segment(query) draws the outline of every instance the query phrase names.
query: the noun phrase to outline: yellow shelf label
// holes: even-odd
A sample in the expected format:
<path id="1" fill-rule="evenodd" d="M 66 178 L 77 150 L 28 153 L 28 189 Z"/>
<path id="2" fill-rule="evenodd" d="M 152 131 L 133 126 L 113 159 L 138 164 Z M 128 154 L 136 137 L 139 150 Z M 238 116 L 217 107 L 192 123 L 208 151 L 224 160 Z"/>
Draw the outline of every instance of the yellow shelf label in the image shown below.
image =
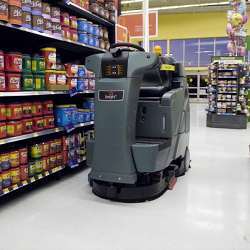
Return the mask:
<path id="1" fill-rule="evenodd" d="M 9 192 L 9 190 L 10 189 L 6 188 L 4 189 L 3 190 L 4 195 L 5 194 Z"/>
<path id="2" fill-rule="evenodd" d="M 45 176 L 48 176 L 49 174 L 49 172 L 47 170 L 45 173 Z"/>
<path id="3" fill-rule="evenodd" d="M 16 184 L 12 186 L 13 191 L 14 190 L 18 189 L 18 185 Z"/>
<path id="4" fill-rule="evenodd" d="M 42 174 L 39 174 L 38 176 L 38 180 L 39 179 L 43 178 Z"/>
<path id="5" fill-rule="evenodd" d="M 36 181 L 35 180 L 35 178 L 33 177 L 29 180 L 32 182 Z"/>
<path id="6" fill-rule="evenodd" d="M 28 183 L 26 180 L 22 182 L 22 185 L 27 185 Z"/>
<path id="7" fill-rule="evenodd" d="M 161 69 L 159 70 L 164 71 L 175 71 L 175 66 L 173 65 L 166 64 L 162 64 L 161 67 Z"/>

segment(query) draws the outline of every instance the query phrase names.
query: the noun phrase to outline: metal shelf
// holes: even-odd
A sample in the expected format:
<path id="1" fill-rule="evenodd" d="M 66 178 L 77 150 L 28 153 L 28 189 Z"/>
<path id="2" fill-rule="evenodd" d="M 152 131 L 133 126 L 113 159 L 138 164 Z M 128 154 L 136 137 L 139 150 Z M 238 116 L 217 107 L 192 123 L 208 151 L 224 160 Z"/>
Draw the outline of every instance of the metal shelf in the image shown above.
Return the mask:
<path id="1" fill-rule="evenodd" d="M 217 102 L 225 102 L 236 103 L 238 101 L 228 100 L 222 100 L 218 99 Z"/>
<path id="2" fill-rule="evenodd" d="M 226 71 L 238 71 L 238 69 L 236 68 L 226 68 L 224 69 L 218 69 L 218 71 L 223 71 L 221 72 Z"/>
<path id="3" fill-rule="evenodd" d="M 237 92 L 219 92 L 216 94 L 228 94 L 229 96 L 229 94 L 233 95 L 237 95 Z"/>
<path id="4" fill-rule="evenodd" d="M 27 40 L 34 45 L 29 49 L 33 49 L 37 50 L 38 47 L 51 45 L 56 47 L 67 51 L 73 53 L 78 54 L 78 58 L 80 53 L 84 53 L 85 56 L 88 55 L 97 53 L 106 52 L 106 50 L 99 48 L 87 45 L 81 43 L 68 40 L 48 34 L 36 31 L 22 27 L 16 26 L 7 23 L 0 22 L 0 30 L 2 34 L 1 39 L 1 47 L 5 41 L 5 46 L 9 46 L 13 47 L 16 41 L 11 40 L 10 38 L 15 37 L 19 40 L 18 47 L 16 43 L 16 50 L 19 46 L 23 47 L 27 47 Z"/>
<path id="5" fill-rule="evenodd" d="M 25 187 L 38 181 L 61 171 L 67 168 L 71 168 L 71 169 L 79 167 L 82 164 L 86 162 L 86 157 L 84 157 L 84 159 L 80 162 L 72 166 L 62 166 L 56 167 L 52 169 L 36 175 L 33 177 L 28 178 L 28 180 L 23 181 L 17 184 L 15 184 L 7 188 L 4 188 L 0 194 L 0 198 L 12 192 L 20 189 Z"/>
<path id="6" fill-rule="evenodd" d="M 31 96 L 40 96 L 57 95 L 69 95 L 69 92 L 67 91 L 20 91 L 16 92 L 0 92 L 0 97 L 14 97 Z M 77 95 L 88 94 L 93 94 L 96 92 L 92 90 L 88 90 L 86 91 L 77 93 Z"/>
<path id="7" fill-rule="evenodd" d="M 221 79 L 238 79 L 238 76 L 219 76 L 216 78 Z"/>
<path id="8" fill-rule="evenodd" d="M 71 132 L 76 129 L 85 127 L 89 126 L 94 125 L 94 122 L 92 121 L 90 122 L 88 122 L 75 125 L 73 128 L 68 131 L 64 128 L 63 127 L 59 128 L 48 129 L 40 132 L 36 132 L 24 135 L 13 137 L 2 139 L 0 141 L 0 145 L 4 145 L 14 143 L 18 141 L 21 141 L 26 140 L 43 136 L 54 134 L 62 132 Z"/>
<path id="9" fill-rule="evenodd" d="M 70 11 L 74 14 L 87 19 L 96 23 L 96 24 L 100 24 L 105 26 L 107 27 L 111 27 L 115 26 L 115 23 L 108 20 L 95 14 L 90 11 L 83 8 L 82 8 L 76 4 L 69 0 L 63 0 L 59 1 L 55 1 L 57 2 L 57 5 Z M 51 2 L 56 2 L 54 1 L 53 1 Z"/>

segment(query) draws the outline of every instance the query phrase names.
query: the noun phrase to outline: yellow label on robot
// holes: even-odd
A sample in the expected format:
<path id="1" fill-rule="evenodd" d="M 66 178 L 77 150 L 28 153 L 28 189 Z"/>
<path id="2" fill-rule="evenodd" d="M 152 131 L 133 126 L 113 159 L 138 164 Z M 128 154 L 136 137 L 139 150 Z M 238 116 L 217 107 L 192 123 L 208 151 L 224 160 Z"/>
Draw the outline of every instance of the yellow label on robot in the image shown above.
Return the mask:
<path id="1" fill-rule="evenodd" d="M 166 64 L 162 64 L 161 67 L 161 69 L 159 70 L 164 71 L 175 71 L 175 66 L 173 65 Z"/>

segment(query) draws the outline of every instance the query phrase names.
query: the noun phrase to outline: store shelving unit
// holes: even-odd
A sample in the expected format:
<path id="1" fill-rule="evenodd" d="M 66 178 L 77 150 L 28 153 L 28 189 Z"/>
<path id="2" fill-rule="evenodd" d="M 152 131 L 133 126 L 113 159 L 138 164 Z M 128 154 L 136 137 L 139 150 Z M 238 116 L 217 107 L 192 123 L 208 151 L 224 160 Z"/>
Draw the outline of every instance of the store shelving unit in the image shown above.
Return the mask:
<path id="1" fill-rule="evenodd" d="M 62 62 L 78 62 L 83 64 L 87 56 L 98 53 L 105 53 L 103 49 L 68 40 L 58 37 L 17 26 L 0 22 L 0 32 L 1 36 L 0 43 L 0 49 L 8 51 L 19 51 L 30 54 L 35 53 L 44 47 L 56 47 L 59 54 L 60 54 Z M 76 103 L 80 104 L 84 98 L 89 97 L 94 98 L 94 90 L 88 90 L 77 94 L 74 94 L 73 98 L 68 91 L 31 91 L 9 92 L 0 92 L 0 100 L 9 101 L 26 101 L 43 100 L 47 98 L 52 99 L 57 104 L 72 103 Z M 50 139 L 62 134 L 66 135 L 76 131 L 84 131 L 93 130 L 94 122 L 89 122 L 76 125 L 73 127 L 67 129 L 63 128 L 55 128 L 29 134 L 3 139 L 0 140 L 0 151 L 17 147 L 23 143 L 27 145 L 36 142 L 41 142 L 42 138 Z M 115 42 L 115 23 L 112 22 L 96 15 L 87 10 L 83 9 L 70 1 L 62 0 L 55 1 L 53 0 L 46 0 L 44 1 L 59 7 L 70 14 L 79 17 L 85 18 L 93 23 L 101 25 L 107 28 L 109 33 L 109 41 L 111 44 Z M 12 193 L 39 181 L 44 179 L 57 173 L 62 172 L 70 166 L 61 166 L 37 175 L 28 179 L 28 180 L 4 189 L 0 196 L 1 198 L 8 194 Z M 70 167 L 75 168 L 84 165 L 86 161 L 85 160 Z"/>
<path id="2" fill-rule="evenodd" d="M 242 129 L 246 128 L 247 124 L 247 96 L 248 92 L 246 86 L 246 66 L 242 57 L 214 57 L 210 66 L 209 67 L 209 81 L 208 98 L 209 104 L 207 118 L 207 127 L 230 128 L 235 128 Z"/>

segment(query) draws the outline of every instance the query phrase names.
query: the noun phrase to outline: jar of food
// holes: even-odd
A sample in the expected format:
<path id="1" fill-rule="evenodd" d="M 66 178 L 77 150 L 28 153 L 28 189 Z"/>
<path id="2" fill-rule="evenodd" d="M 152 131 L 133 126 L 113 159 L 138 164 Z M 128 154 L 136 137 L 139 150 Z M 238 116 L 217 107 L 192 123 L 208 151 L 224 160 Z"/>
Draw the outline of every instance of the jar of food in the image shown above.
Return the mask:
<path id="1" fill-rule="evenodd" d="M 21 165 L 20 168 L 20 180 L 23 181 L 27 181 L 29 176 L 28 171 L 29 173 L 28 166 L 29 165 Z"/>
<path id="2" fill-rule="evenodd" d="M 22 24 L 22 11 L 21 7 L 16 6 L 12 5 L 9 5 L 9 20 L 8 20 L 10 24 L 17 25 L 21 26 Z"/>
<path id="3" fill-rule="evenodd" d="M 45 70 L 45 60 L 43 56 L 35 55 L 34 55 L 32 59 L 32 72 L 35 74 L 41 74 L 39 73 L 43 74 Z"/>
<path id="4" fill-rule="evenodd" d="M 29 162 L 28 167 L 28 173 L 29 177 L 32 177 L 36 175 L 36 165 L 35 161 L 31 161 L 33 162 Z"/>
<path id="5" fill-rule="evenodd" d="M 16 91 L 20 91 L 21 81 L 21 74 L 11 73 L 6 73 L 6 87 L 7 91 L 12 91 L 10 92 Z"/>
<path id="6" fill-rule="evenodd" d="M 55 70 L 56 68 L 56 48 L 44 48 L 42 49 L 41 50 L 43 55 L 45 59 L 45 69 L 48 70 Z"/>
<path id="7" fill-rule="evenodd" d="M 33 119 L 31 118 L 27 118 L 29 119 L 24 119 L 22 120 L 23 126 L 23 134 L 26 134 L 33 133 Z"/>
<path id="8" fill-rule="evenodd" d="M 36 131 L 40 131 L 44 129 L 44 118 L 42 117 L 37 117 L 33 118 L 33 130 Z"/>
<path id="9" fill-rule="evenodd" d="M 42 159 L 37 160 L 35 161 L 36 169 L 36 174 L 38 174 L 42 173 L 43 169 L 43 163 Z"/>
<path id="10" fill-rule="evenodd" d="M 70 40 L 71 36 L 69 27 L 62 27 L 62 34 L 63 38 Z"/>
<path id="11" fill-rule="evenodd" d="M 52 169 L 56 167 L 56 156 L 55 155 L 51 155 L 49 158 L 49 163 L 50 161 L 49 166 L 49 168 Z"/>
<path id="12" fill-rule="evenodd" d="M 89 43 L 89 37 L 87 33 L 88 32 L 78 32 L 78 42 L 88 45 Z"/>
<path id="13" fill-rule="evenodd" d="M 31 146 L 30 151 L 30 155 L 32 159 L 38 159 L 42 157 L 42 144 L 35 144 Z"/>
<path id="14" fill-rule="evenodd" d="M 36 16 L 40 15 L 41 17 L 42 13 L 42 0 L 32 0 L 32 13 L 33 17 L 35 14 Z"/>
<path id="15" fill-rule="evenodd" d="M 26 91 L 30 91 L 34 89 L 33 75 L 31 73 L 29 74 L 30 73 L 26 73 L 22 75 L 22 90 Z"/>
<path id="16" fill-rule="evenodd" d="M 17 167 L 10 170 L 10 172 L 12 185 L 17 184 L 19 184 L 21 180 L 20 179 L 20 171 L 19 167 Z"/>
<path id="17" fill-rule="evenodd" d="M 94 44 L 93 46 L 99 48 L 99 41 L 98 37 L 93 37 L 94 42 L 93 40 Z"/>
<path id="18" fill-rule="evenodd" d="M 42 160 L 42 165 L 43 171 L 47 171 L 50 170 L 49 165 L 49 161 L 50 163 L 49 158 L 50 157 L 43 157 Z"/>
<path id="19" fill-rule="evenodd" d="M 45 89 L 45 74 L 35 74 L 33 75 L 34 79 L 34 89 L 38 91 L 46 90 Z"/>
<path id="20" fill-rule="evenodd" d="M 32 116 L 32 103 L 26 102 L 22 104 L 22 118 L 31 118 Z"/>
<path id="21" fill-rule="evenodd" d="M 66 70 L 66 73 L 67 77 L 77 77 L 78 75 L 78 65 L 76 64 L 71 64 L 69 63 L 64 65 Z"/>
<path id="22" fill-rule="evenodd" d="M 57 84 L 60 85 L 66 85 L 67 83 L 66 75 L 66 71 L 57 71 Z"/>
<path id="23" fill-rule="evenodd" d="M 34 102 L 32 105 L 32 115 L 36 117 L 37 116 L 42 116 L 43 114 L 43 106 L 41 102 Z"/>
<path id="24" fill-rule="evenodd" d="M 44 29 L 43 27 L 44 33 L 48 34 L 52 34 L 52 23 L 50 19 L 44 19 Z"/>
<path id="25" fill-rule="evenodd" d="M 23 165 L 28 163 L 28 152 L 27 147 L 26 147 L 19 149 L 19 157 L 20 165 Z"/>
<path id="26" fill-rule="evenodd" d="M 93 35 L 98 37 L 100 32 L 99 33 L 100 28 L 99 30 L 99 25 L 93 24 Z"/>
<path id="27" fill-rule="evenodd" d="M 51 18 L 51 7 L 49 3 L 42 2 L 42 15 L 44 19 L 50 20 Z"/>
<path id="28" fill-rule="evenodd" d="M 61 38 L 62 36 L 62 28 L 60 23 L 56 23 L 52 22 L 52 32 L 53 36 Z"/>
<path id="29" fill-rule="evenodd" d="M 78 35 L 77 31 L 78 30 L 70 29 L 70 40 L 76 42 L 78 41 Z"/>
<path id="30" fill-rule="evenodd" d="M 93 46 L 94 46 L 94 38 L 91 34 L 90 36 L 89 34 L 88 45 Z"/>
<path id="31" fill-rule="evenodd" d="M 51 9 L 51 18 L 52 22 L 56 23 L 60 23 L 60 20 L 61 12 L 59 7 L 52 6 Z"/>
<path id="32" fill-rule="evenodd" d="M 93 23 L 89 21 L 87 23 L 87 30 L 88 34 L 94 35 L 93 34 Z"/>
<path id="33" fill-rule="evenodd" d="M 77 78 L 75 77 L 68 77 L 67 80 L 67 85 L 68 85 L 70 89 L 77 88 Z"/>
<path id="34" fill-rule="evenodd" d="M 32 28 L 32 16 L 30 12 L 26 11 L 22 11 L 22 27 L 30 29 Z"/>
<path id="35" fill-rule="evenodd" d="M 1 0 L 0 3 L 0 21 L 3 21 L 8 22 L 8 2 L 7 2 L 3 0 Z"/>
<path id="36" fill-rule="evenodd" d="M 13 104 L 8 104 L 6 107 L 6 119 L 9 120 L 18 120 L 22 119 L 22 105 L 19 103 L 11 103 Z"/>
<path id="37" fill-rule="evenodd" d="M 6 108 L 5 104 L 0 104 L 0 121 L 5 121 L 6 119 Z"/>
<path id="38" fill-rule="evenodd" d="M 48 100 L 48 101 L 43 102 L 43 114 L 45 115 L 49 115 L 53 114 L 54 105 L 52 100 Z"/>
<path id="39" fill-rule="evenodd" d="M 55 121 L 54 116 L 45 116 L 44 119 L 44 125 L 45 129 L 48 129 L 56 127 L 55 126 Z"/>
<path id="40" fill-rule="evenodd" d="M 22 69 L 23 73 L 31 73 L 31 64 L 32 66 L 31 60 L 31 56 L 27 54 L 24 54 L 22 58 Z"/>
<path id="41" fill-rule="evenodd" d="M 51 86 L 52 85 L 56 85 L 57 81 L 57 72 L 54 70 L 46 70 L 45 73 L 45 83 L 47 87 Z"/>
<path id="42" fill-rule="evenodd" d="M 10 169 L 9 154 L 7 153 L 3 153 L 1 154 L 0 155 L 0 167 L 2 171 Z"/>
<path id="43" fill-rule="evenodd" d="M 2 177 L 2 186 L 3 188 L 7 188 L 11 186 L 12 182 L 11 184 L 11 177 L 10 170 L 7 170 L 3 171 L 1 175 Z"/>
<path id="44" fill-rule="evenodd" d="M 9 154 L 9 159 L 11 168 L 14 168 L 19 166 L 20 164 L 20 158 L 19 151 L 17 150 L 15 151 L 11 151 Z"/>
<path id="45" fill-rule="evenodd" d="M 32 15 L 32 29 L 39 32 L 43 32 L 44 24 L 43 18 L 42 15 Z"/>
<path id="46" fill-rule="evenodd" d="M 32 0 L 22 0 L 22 9 L 23 11 L 31 13 L 32 4 Z"/>
<path id="47" fill-rule="evenodd" d="M 5 73 L 4 72 L 0 72 L 0 91 L 6 91 L 6 86 L 5 77 Z"/>
<path id="48" fill-rule="evenodd" d="M 0 139 L 2 139 L 7 137 L 7 130 L 6 123 L 4 122 L 0 122 Z"/>
<path id="49" fill-rule="evenodd" d="M 43 142 L 42 145 L 42 156 L 44 157 L 49 156 L 50 152 L 50 143 L 48 142 Z"/>
<path id="50" fill-rule="evenodd" d="M 77 30 L 78 25 L 77 24 L 77 17 L 75 16 L 70 16 L 70 28 L 76 30 Z"/>
<path id="51" fill-rule="evenodd" d="M 21 53 L 9 52 L 10 53 L 5 53 L 5 71 L 12 72 L 18 72 L 16 73 L 22 72 L 22 55 Z"/>
<path id="52" fill-rule="evenodd" d="M 60 18 L 61 22 L 61 26 L 65 27 L 69 27 L 70 23 L 70 18 L 69 13 L 65 12 L 61 12 Z"/>
<path id="53" fill-rule="evenodd" d="M 4 61 L 4 53 L 1 49 L 0 51 L 0 73 L 2 70 L 3 72 L 5 68 Z"/>
<path id="54" fill-rule="evenodd" d="M 86 19 L 82 18 L 78 18 L 77 21 L 78 31 L 83 32 L 88 32 L 88 24 Z"/>
<path id="55" fill-rule="evenodd" d="M 63 166 L 63 157 L 62 153 L 57 153 L 56 156 L 56 166 L 59 167 Z"/>
<path id="56" fill-rule="evenodd" d="M 11 122 L 7 122 L 7 137 L 13 137 L 22 135 L 22 121 L 9 121 Z"/>

